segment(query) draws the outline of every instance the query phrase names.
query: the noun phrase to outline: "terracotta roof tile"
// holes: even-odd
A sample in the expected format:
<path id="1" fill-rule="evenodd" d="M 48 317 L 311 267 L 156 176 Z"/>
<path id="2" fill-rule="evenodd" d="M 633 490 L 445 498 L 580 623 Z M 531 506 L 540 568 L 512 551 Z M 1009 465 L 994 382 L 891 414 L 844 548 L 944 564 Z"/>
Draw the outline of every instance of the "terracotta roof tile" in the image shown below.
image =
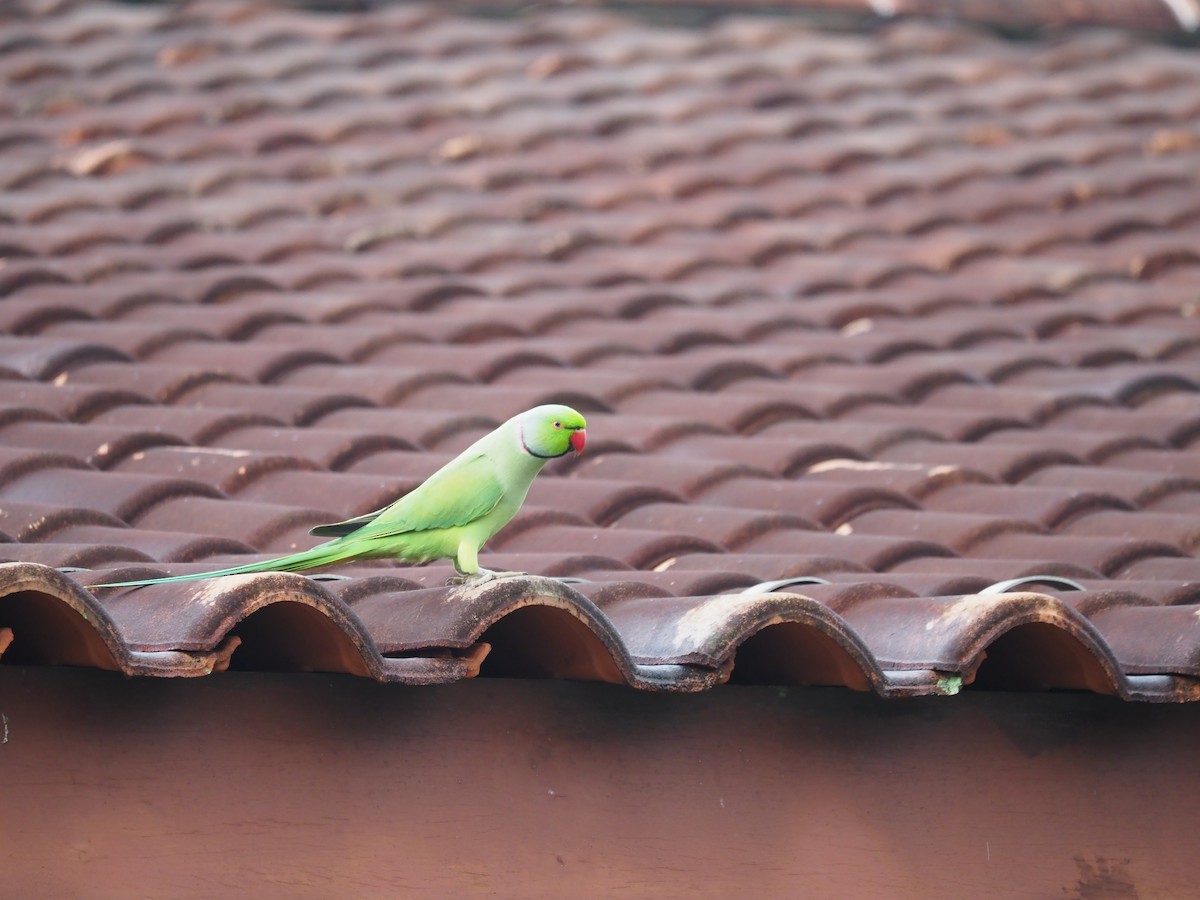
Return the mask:
<path id="1" fill-rule="evenodd" d="M 56 447 L 82 462 L 100 469 L 112 468 L 134 455 L 141 455 L 152 448 L 184 444 L 184 439 L 155 430 L 53 422 L 27 420 L 17 422 L 4 428 L 3 442 L 7 448 L 26 448 L 33 450 L 48 446 Z"/>
<path id="2" fill-rule="evenodd" d="M 837 33 L 784 16 L 650 27 L 609 11 L 559 9 L 521 18 L 477 17 L 401 4 L 350 16 L 204 3 L 175 8 L 64 3 L 30 6 L 0 45 L 0 642 L 5 662 L 88 665 L 145 675 L 200 675 L 228 668 L 341 671 L 385 681 L 432 684 L 480 675 L 589 678 L 656 690 L 703 690 L 727 681 L 838 685 L 894 696 L 978 688 L 1091 690 L 1132 700 L 1200 697 L 1196 631 L 1200 408 L 1198 141 L 1184 124 L 1200 107 L 1194 54 L 1142 34 L 1083 30 L 1013 42 L 974 27 L 911 20 Z M 450 565 L 347 564 L 332 581 L 278 573 L 92 593 L 80 585 L 216 566 L 312 545 L 311 526 L 382 507 L 516 411 L 549 400 L 576 404 L 589 418 L 588 454 L 547 468 L 484 565 L 533 573 L 469 588 L 445 587 Z"/>
<path id="3" fill-rule="evenodd" d="M 46 548 L 62 548 L 63 553 L 72 548 L 87 546 L 103 548 L 103 555 L 98 554 L 87 567 L 94 568 L 110 568 L 130 559 L 169 562 L 190 562 L 223 556 L 252 552 L 252 546 L 241 541 L 217 535 L 199 535 L 191 531 L 185 532 L 157 531 L 142 527 L 119 529 L 113 526 L 97 525 L 78 525 L 63 528 L 55 532 Z M 78 562 L 62 562 L 55 565 L 78 566 L 85 564 Z"/>

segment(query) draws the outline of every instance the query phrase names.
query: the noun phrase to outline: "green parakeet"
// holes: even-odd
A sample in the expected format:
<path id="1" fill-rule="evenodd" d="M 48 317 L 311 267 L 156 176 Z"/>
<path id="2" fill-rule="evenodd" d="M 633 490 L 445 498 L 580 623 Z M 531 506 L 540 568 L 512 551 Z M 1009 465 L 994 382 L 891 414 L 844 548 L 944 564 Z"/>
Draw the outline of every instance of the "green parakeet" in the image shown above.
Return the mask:
<path id="1" fill-rule="evenodd" d="M 463 583 L 487 580 L 496 574 L 479 568 L 477 555 L 482 546 L 512 519 L 522 505 L 533 480 L 548 460 L 583 451 L 586 440 L 586 419 L 574 409 L 560 405 L 542 405 L 516 415 L 466 449 L 411 492 L 380 510 L 341 522 L 312 528 L 311 535 L 334 538 L 310 549 L 278 558 L 201 573 L 96 585 L 92 587 L 126 587 L 273 571 L 301 571 L 355 559 L 394 558 L 420 565 L 437 559 L 451 559 Z"/>

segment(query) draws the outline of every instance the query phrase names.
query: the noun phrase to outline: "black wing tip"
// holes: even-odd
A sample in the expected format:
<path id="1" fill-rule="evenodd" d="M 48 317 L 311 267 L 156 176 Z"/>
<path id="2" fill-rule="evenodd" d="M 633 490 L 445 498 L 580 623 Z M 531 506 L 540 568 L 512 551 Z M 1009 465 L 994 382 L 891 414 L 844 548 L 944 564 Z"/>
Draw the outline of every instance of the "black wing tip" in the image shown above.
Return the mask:
<path id="1" fill-rule="evenodd" d="M 342 537 L 347 535 L 358 529 L 358 525 L 354 526 L 350 526 L 340 523 L 336 524 L 320 525 L 312 528 L 309 532 L 310 536 L 323 537 Z"/>

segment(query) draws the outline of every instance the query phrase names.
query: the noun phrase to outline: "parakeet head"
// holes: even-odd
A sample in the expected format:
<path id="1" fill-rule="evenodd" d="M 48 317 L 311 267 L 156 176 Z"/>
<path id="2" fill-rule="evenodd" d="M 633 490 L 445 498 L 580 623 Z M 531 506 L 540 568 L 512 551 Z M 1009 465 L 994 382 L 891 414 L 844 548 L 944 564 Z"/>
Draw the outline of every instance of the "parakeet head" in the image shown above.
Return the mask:
<path id="1" fill-rule="evenodd" d="M 516 416 L 522 447 L 531 455 L 545 459 L 560 457 L 573 450 L 577 454 L 583 451 L 586 441 L 586 421 L 580 413 L 568 406 L 551 404 L 536 407 Z"/>

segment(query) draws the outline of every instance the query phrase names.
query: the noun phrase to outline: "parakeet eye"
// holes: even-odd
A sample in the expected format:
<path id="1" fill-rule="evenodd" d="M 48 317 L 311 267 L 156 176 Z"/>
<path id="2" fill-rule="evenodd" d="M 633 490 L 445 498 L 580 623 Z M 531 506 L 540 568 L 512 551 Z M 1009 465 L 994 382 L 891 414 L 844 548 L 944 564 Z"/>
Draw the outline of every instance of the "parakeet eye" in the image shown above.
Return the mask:
<path id="1" fill-rule="evenodd" d="M 559 421 L 555 421 L 552 423 L 552 427 L 556 429 L 561 429 L 563 424 Z"/>

